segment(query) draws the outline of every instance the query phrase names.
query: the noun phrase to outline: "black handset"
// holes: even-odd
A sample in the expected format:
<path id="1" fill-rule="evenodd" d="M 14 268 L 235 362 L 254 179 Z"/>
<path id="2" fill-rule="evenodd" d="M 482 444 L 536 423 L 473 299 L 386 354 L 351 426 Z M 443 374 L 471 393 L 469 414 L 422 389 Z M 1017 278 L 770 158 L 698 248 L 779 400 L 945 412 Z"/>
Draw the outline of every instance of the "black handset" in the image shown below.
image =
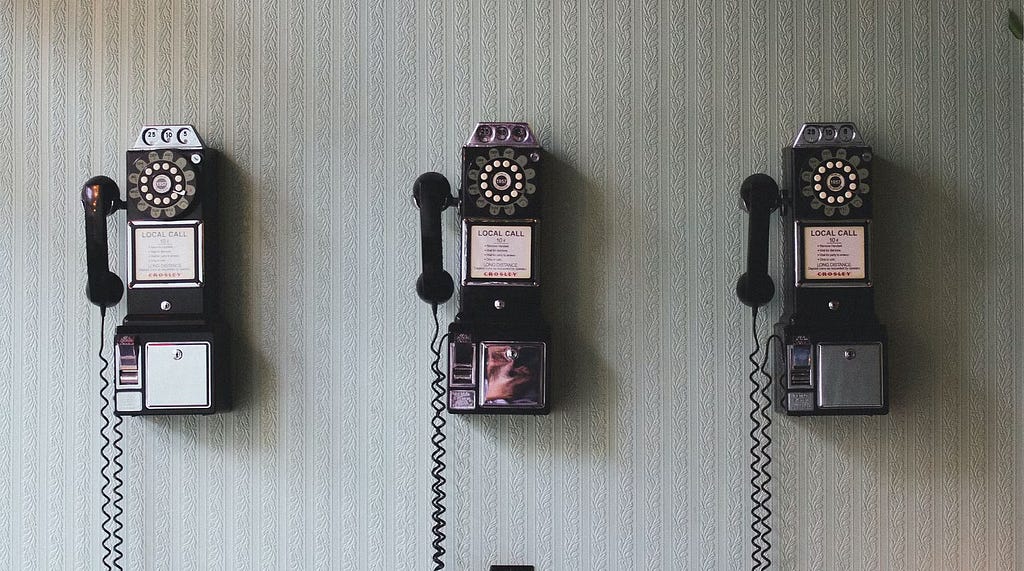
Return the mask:
<path id="1" fill-rule="evenodd" d="M 221 336 L 216 300 L 215 233 L 216 187 L 211 168 L 213 152 L 205 146 L 193 127 L 186 125 L 145 126 L 127 153 L 127 201 L 121 202 L 116 183 L 107 177 L 91 177 L 82 188 L 89 275 L 87 293 L 90 300 L 104 307 L 118 303 L 123 291 L 127 298 L 127 312 L 115 335 L 115 412 L 120 415 L 175 414 L 209 414 L 227 406 L 223 384 L 224 346 Z M 122 205 L 126 211 L 127 235 L 127 288 L 107 267 L 107 216 Z"/>
<path id="2" fill-rule="evenodd" d="M 889 406 L 886 367 L 886 334 L 874 311 L 874 287 L 870 254 L 873 198 L 870 168 L 873 153 L 853 123 L 811 123 L 800 126 L 791 145 L 784 150 L 784 180 L 781 207 L 785 237 L 785 276 L 782 280 L 783 313 L 774 330 L 781 340 L 775 356 L 775 409 L 791 415 L 886 414 Z M 741 193 L 751 212 L 748 261 L 749 270 L 736 286 L 742 302 L 754 306 L 766 303 L 766 289 L 755 276 L 767 271 L 767 213 L 772 207 L 768 199 L 761 201 L 755 197 L 775 195 L 770 177 L 758 174 L 745 179 Z"/>
<path id="3" fill-rule="evenodd" d="M 107 176 L 96 176 L 87 180 L 81 190 L 81 198 L 84 208 L 88 277 L 86 293 L 91 302 L 103 308 L 114 305 L 120 301 L 124 292 L 123 282 L 118 275 L 110 271 L 107 232 L 107 218 L 117 210 L 124 207 L 124 202 L 120 200 L 119 191 L 115 182 Z"/>
<path id="4" fill-rule="evenodd" d="M 441 214 L 454 200 L 450 191 L 450 184 L 444 176 L 435 172 L 421 174 L 416 180 L 413 189 L 413 198 L 420 212 L 422 260 L 423 270 L 416 283 L 416 291 L 421 299 L 435 305 L 449 301 L 454 291 L 454 283 L 450 274 L 443 269 L 442 254 Z"/>
<path id="5" fill-rule="evenodd" d="M 736 287 L 737 295 L 742 302 L 751 307 L 760 307 L 771 301 L 775 292 L 774 282 L 768 273 L 768 245 L 771 213 L 779 207 L 779 190 L 775 181 L 768 175 L 759 173 L 748 176 L 743 182 L 740 189 L 742 204 L 749 215 L 748 238 L 747 272 L 739 277 Z"/>

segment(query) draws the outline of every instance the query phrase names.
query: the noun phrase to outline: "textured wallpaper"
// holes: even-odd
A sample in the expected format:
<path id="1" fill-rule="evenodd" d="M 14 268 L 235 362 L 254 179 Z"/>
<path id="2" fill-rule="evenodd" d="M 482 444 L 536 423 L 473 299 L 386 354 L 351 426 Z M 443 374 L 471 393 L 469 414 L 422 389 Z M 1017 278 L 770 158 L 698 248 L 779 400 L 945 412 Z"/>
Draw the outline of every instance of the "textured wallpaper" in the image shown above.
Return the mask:
<path id="1" fill-rule="evenodd" d="M 774 419 L 774 562 L 781 570 L 1008 570 L 1024 568 L 1024 363 L 1021 45 L 1005 29 L 1005 3 L 979 0 L 719 1 L 389 0 L 0 1 L 0 214 L 0 268 L 0 404 L 0 569 L 97 569 L 101 556 L 99 314 L 84 298 L 85 262 L 79 186 L 91 174 L 109 174 L 123 185 L 125 149 L 144 122 L 192 123 L 223 158 L 224 264 L 237 399 L 234 411 L 206 418 L 139 418 L 125 420 L 126 568 L 147 570 L 240 569 L 420 570 L 429 568 L 429 310 L 413 293 L 419 269 L 418 215 L 409 200 L 413 178 L 430 169 L 457 180 L 458 150 L 476 120 L 528 120 L 558 165 L 548 183 L 543 254 L 547 314 L 555 327 L 555 412 L 542 418 L 457 417 L 449 422 L 449 569 L 481 570 L 491 563 L 531 563 L 541 570 L 735 570 L 749 567 L 748 393 L 749 312 L 734 299 L 733 284 L 744 263 L 746 220 L 736 200 L 740 180 L 753 171 L 781 174 L 780 150 L 803 120 L 854 120 L 875 150 L 877 302 L 891 337 L 892 414 L 884 417 Z M 447 266 L 457 269 L 455 217 L 446 216 Z M 116 231 L 113 261 L 124 272 L 124 231 Z M 775 301 L 759 327 L 764 336 L 781 309 Z"/>

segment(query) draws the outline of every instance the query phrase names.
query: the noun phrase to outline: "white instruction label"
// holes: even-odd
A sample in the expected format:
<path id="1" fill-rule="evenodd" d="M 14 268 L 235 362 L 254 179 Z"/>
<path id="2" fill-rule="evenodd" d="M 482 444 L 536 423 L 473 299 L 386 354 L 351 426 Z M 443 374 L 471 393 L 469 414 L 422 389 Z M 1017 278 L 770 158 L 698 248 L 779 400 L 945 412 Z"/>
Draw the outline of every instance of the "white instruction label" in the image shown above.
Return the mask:
<path id="1" fill-rule="evenodd" d="M 197 241 L 197 228 L 193 226 L 143 226 L 134 228 L 134 281 L 150 282 L 157 281 L 193 281 L 197 279 L 196 257 Z"/>
<path id="2" fill-rule="evenodd" d="M 470 278 L 502 280 L 507 279 L 532 279 L 532 227 L 528 226 L 486 225 L 471 225 L 469 229 L 470 252 L 469 269 Z"/>
<path id="3" fill-rule="evenodd" d="M 865 226 L 803 226 L 804 258 L 804 280 L 866 280 Z"/>

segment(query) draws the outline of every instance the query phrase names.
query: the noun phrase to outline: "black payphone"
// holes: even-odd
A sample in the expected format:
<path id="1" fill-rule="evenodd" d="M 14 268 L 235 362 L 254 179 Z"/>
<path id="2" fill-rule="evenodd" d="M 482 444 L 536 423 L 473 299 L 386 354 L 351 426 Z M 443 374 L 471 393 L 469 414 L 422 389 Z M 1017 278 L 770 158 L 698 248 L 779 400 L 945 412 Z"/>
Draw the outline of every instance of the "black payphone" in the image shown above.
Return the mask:
<path id="1" fill-rule="evenodd" d="M 873 279 L 870 254 L 873 198 L 871 172 L 872 150 L 853 123 L 810 123 L 800 126 L 791 145 L 784 149 L 783 191 L 768 175 L 756 174 L 744 179 L 740 192 L 743 207 L 749 212 L 747 272 L 740 277 L 735 288 L 739 299 L 753 310 L 755 349 L 749 358 L 756 369 L 751 373 L 752 467 L 753 560 L 755 570 L 769 568 L 770 532 L 770 419 L 771 395 L 773 391 L 775 410 L 797 416 L 857 414 L 868 415 L 887 414 L 889 406 L 886 358 L 886 332 L 875 314 Z M 774 297 L 775 285 L 768 273 L 768 245 L 771 212 L 781 210 L 785 240 L 782 286 L 783 312 L 759 364 L 756 358 L 760 351 L 756 325 L 757 311 Z M 777 341 L 772 375 L 765 369 L 773 340 Z M 768 385 L 761 386 L 758 373 L 766 378 Z"/>
<path id="2" fill-rule="evenodd" d="M 462 152 L 462 186 L 457 200 L 451 196 L 447 179 L 435 172 L 419 176 L 414 187 L 414 198 L 421 214 L 424 270 L 417 282 L 419 296 L 431 304 L 444 303 L 453 292 L 452 280 L 441 266 L 440 214 L 448 205 L 457 204 L 461 221 L 462 251 L 462 270 L 459 313 L 448 330 L 448 388 L 447 411 L 454 413 L 545 414 L 549 411 L 548 386 L 550 331 L 541 314 L 538 249 L 541 197 L 537 184 L 542 150 L 526 123 L 478 123 Z"/>
<path id="3" fill-rule="evenodd" d="M 216 192 L 211 176 L 211 153 L 191 126 L 144 126 L 127 155 L 127 201 L 121 201 L 116 183 L 107 177 L 92 177 L 83 187 L 89 279 L 87 291 L 90 300 L 104 308 L 117 303 L 125 289 L 119 277 L 108 270 L 106 218 L 121 207 L 126 210 L 127 231 L 127 312 L 115 335 L 115 412 L 120 415 L 178 414 L 208 414 L 225 407 L 226 392 L 222 384 L 225 345 L 220 341 L 216 302 L 215 231 Z"/>
<path id="4" fill-rule="evenodd" d="M 457 198 L 451 195 L 450 185 L 443 175 L 429 171 L 416 179 L 412 195 L 420 213 L 423 271 L 415 283 L 418 296 L 432 306 L 436 330 L 431 345 L 434 356 L 432 462 L 433 569 L 444 569 L 444 446 L 444 412 L 483 414 L 546 414 L 549 410 L 550 330 L 541 313 L 538 241 L 542 195 L 539 180 L 543 152 L 527 123 L 479 122 L 462 149 L 461 187 Z M 440 340 L 437 306 L 451 298 L 456 285 L 442 265 L 441 212 L 452 205 L 458 205 L 462 243 L 459 312 Z M 443 370 L 440 363 L 444 351 L 448 356 L 448 368 Z M 492 566 L 492 569 L 529 569 L 533 567 Z"/>
<path id="5" fill-rule="evenodd" d="M 870 170 L 872 152 L 854 125 L 849 123 L 803 124 L 790 147 L 784 150 L 784 190 L 781 194 L 768 175 L 752 175 L 744 183 L 740 194 L 750 213 L 749 267 L 736 286 L 741 301 L 755 308 L 771 300 L 773 287 L 767 272 L 768 219 L 771 211 L 780 207 L 785 231 L 785 276 L 782 283 L 783 313 L 774 330 L 781 340 L 775 360 L 775 409 L 790 415 L 885 414 L 888 410 L 885 349 L 887 336 L 875 313 L 871 258 L 872 200 Z"/>
<path id="6" fill-rule="evenodd" d="M 216 188 L 212 171 L 213 153 L 203 143 L 193 127 L 185 125 L 144 126 L 127 155 L 127 200 L 121 200 L 117 183 L 105 176 L 91 177 L 80 190 L 84 209 L 88 276 L 86 295 L 101 311 L 100 351 L 104 425 L 101 430 L 103 459 L 104 569 L 122 569 L 122 542 L 121 416 L 168 414 L 209 414 L 227 407 L 224 383 L 225 345 L 221 337 L 216 300 L 217 275 L 215 253 Z M 127 289 L 119 276 L 109 270 L 108 258 L 107 217 L 122 208 L 126 210 L 127 236 Z M 127 290 L 127 311 L 114 336 L 115 375 L 112 384 L 104 376 L 109 364 L 103 350 L 106 309 L 118 303 Z"/>

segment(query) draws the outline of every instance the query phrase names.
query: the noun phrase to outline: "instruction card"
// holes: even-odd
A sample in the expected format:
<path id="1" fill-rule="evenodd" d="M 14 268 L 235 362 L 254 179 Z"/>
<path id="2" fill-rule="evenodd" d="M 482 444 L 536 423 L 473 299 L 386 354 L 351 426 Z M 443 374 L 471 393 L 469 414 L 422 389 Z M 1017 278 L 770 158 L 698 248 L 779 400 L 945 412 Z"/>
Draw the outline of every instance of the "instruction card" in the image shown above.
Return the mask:
<path id="1" fill-rule="evenodd" d="M 532 226 L 492 225 L 473 225 L 468 228 L 470 245 L 469 276 L 473 279 L 491 279 L 495 280 L 518 279 L 532 279 Z"/>
<path id="2" fill-rule="evenodd" d="M 866 280 L 866 258 L 865 239 L 866 227 L 862 225 L 850 226 L 828 225 L 830 226 L 803 226 L 804 257 L 804 280 Z"/>
<path id="3" fill-rule="evenodd" d="M 158 226 L 156 225 L 134 226 L 134 281 L 140 282 L 189 281 L 197 281 L 197 227 L 193 225 Z"/>

